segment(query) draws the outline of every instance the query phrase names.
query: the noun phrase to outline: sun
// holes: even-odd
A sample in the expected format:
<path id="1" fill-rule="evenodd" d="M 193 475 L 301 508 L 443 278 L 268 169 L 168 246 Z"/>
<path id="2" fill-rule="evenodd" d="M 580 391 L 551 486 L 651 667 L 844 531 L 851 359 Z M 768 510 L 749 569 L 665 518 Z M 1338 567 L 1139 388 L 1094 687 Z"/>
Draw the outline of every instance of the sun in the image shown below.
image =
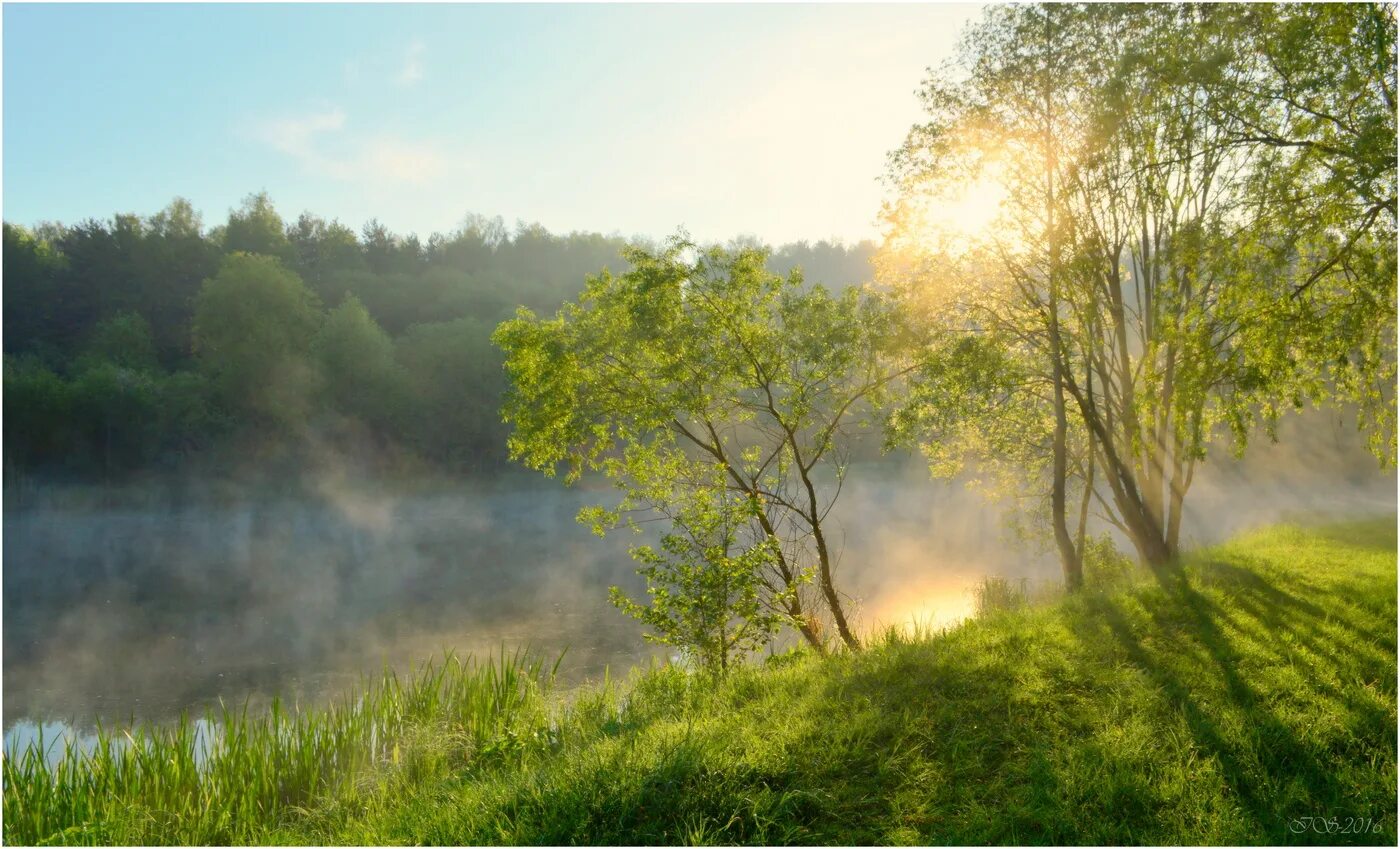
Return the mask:
<path id="1" fill-rule="evenodd" d="M 900 238 L 908 247 L 924 253 L 959 256 L 1008 240 L 1012 234 L 1004 217 L 1010 193 L 999 173 L 983 173 L 975 179 L 930 189 L 905 200 L 901 213 L 904 220 L 897 222 Z"/>

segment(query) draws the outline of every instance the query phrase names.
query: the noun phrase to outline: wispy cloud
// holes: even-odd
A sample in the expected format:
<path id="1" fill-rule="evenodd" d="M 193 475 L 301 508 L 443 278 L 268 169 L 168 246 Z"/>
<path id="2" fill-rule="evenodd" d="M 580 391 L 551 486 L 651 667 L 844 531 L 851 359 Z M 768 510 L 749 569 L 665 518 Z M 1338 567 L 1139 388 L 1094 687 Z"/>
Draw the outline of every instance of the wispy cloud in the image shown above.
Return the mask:
<path id="1" fill-rule="evenodd" d="M 256 133 L 258 138 L 275 149 L 298 158 L 310 158 L 314 156 L 314 142 L 317 136 L 341 130 L 345 123 L 345 115 L 342 109 L 333 108 L 300 116 L 269 121 L 261 125 Z"/>
<path id="2" fill-rule="evenodd" d="M 426 46 L 420 41 L 415 41 L 408 48 L 404 61 L 395 78 L 398 83 L 405 86 L 412 85 L 422 80 L 426 72 L 424 61 Z"/>
<path id="3" fill-rule="evenodd" d="M 412 183 L 425 183 L 452 170 L 452 163 L 435 145 L 396 138 L 379 138 L 366 145 L 360 153 L 357 166 L 386 179 Z"/>
<path id="4" fill-rule="evenodd" d="M 390 135 L 380 135 L 363 139 L 354 138 L 347 130 L 347 118 L 343 110 L 337 107 L 262 122 L 256 125 L 252 134 L 259 142 L 292 158 L 308 173 L 347 182 L 376 181 L 380 182 L 422 184 L 464 167 L 465 163 L 459 158 L 450 157 L 435 141 L 408 139 Z"/>

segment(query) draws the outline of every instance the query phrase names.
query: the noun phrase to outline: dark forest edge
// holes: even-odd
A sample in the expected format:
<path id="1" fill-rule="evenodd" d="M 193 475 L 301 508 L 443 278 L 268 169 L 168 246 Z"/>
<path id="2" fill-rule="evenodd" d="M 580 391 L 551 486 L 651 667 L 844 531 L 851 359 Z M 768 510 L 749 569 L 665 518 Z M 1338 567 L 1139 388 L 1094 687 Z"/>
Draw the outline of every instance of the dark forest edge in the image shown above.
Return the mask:
<path id="1" fill-rule="evenodd" d="M 211 473 L 222 480 L 265 479 L 271 471 L 349 462 L 371 474 L 406 476 L 496 476 L 507 468 L 506 431 L 498 412 L 505 385 L 501 353 L 489 342 L 492 329 L 522 305 L 547 314 L 578 293 L 587 276 L 605 268 L 624 271 L 623 247 L 638 240 L 593 233 L 554 234 L 537 224 L 504 225 L 501 220 L 472 215 L 453 233 L 402 237 L 373 220 L 359 232 L 309 213 L 285 222 L 266 194 L 254 194 L 217 226 L 207 228 L 190 202 L 178 198 L 155 215 L 122 214 L 73 224 L 3 225 L 6 484 L 38 479 L 105 484 Z M 838 287 L 868 280 L 874 245 L 824 242 L 787 244 L 770 253 L 774 272 L 803 268 L 810 279 Z"/>

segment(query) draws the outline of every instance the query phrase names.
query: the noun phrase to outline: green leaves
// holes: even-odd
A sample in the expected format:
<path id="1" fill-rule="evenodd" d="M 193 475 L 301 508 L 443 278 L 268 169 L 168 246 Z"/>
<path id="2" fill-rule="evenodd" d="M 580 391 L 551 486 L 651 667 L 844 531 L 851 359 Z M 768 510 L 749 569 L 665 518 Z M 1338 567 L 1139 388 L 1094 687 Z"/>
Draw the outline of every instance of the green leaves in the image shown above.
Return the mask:
<path id="1" fill-rule="evenodd" d="M 767 537 L 746 544 L 739 541 L 741 530 L 752 520 L 754 507 L 750 500 L 726 495 L 722 486 L 679 493 L 665 508 L 671 516 L 673 531 L 662 536 L 660 550 L 650 545 L 633 546 L 630 553 L 642 566 L 637 570 L 647 583 L 647 602 L 632 601 L 616 586 L 609 591 L 614 604 L 649 628 L 647 639 L 687 651 L 701 667 L 713 673 L 724 673 L 736 662 L 764 645 L 787 619 L 765 600 L 763 575 L 777 556 L 776 543 Z"/>
<path id="2" fill-rule="evenodd" d="M 1012 382 L 970 366 L 956 345 L 933 351 L 909 401 L 892 419 L 891 440 L 919 443 L 939 473 L 957 471 L 965 454 L 1037 477 L 1036 453 L 1055 410 L 1054 511 L 1063 511 L 1066 474 L 1085 481 L 1149 559 L 1170 559 L 1195 466 L 1228 428 L 1238 452 L 1257 428 L 1269 435 L 1283 410 L 1328 401 L 1357 405 L 1382 463 L 1395 456 L 1395 11 L 1375 4 L 1236 6 L 1039 4 L 995 7 L 966 36 L 960 64 L 931 78 L 924 95 L 930 121 L 914 127 L 890 164 L 901 196 L 885 210 L 891 233 L 877 265 L 907 305 L 950 336 L 981 337 L 1006 353 Z M 1008 196 L 993 227 L 963 246 L 931 230 L 928 210 L 991 177 Z M 1081 515 L 1095 494 L 1086 489 Z"/>
<path id="3" fill-rule="evenodd" d="M 396 362 L 393 342 L 368 313 L 359 300 L 351 295 L 329 314 L 312 342 L 312 354 L 320 376 L 321 387 L 332 408 L 343 414 L 358 417 L 367 423 L 383 427 L 389 425 L 397 413 L 397 400 L 406 377 Z"/>
<path id="4" fill-rule="evenodd" d="M 237 253 L 227 257 L 217 275 L 206 282 L 197 301 L 193 330 L 194 350 L 229 402 L 288 427 L 304 419 L 312 374 L 305 359 L 321 319 L 320 302 L 298 277 L 273 257 Z"/>
<path id="5" fill-rule="evenodd" d="M 616 509 L 590 508 L 579 517 L 599 533 L 629 520 L 631 510 L 650 511 L 671 522 L 679 535 L 660 550 L 642 546 L 635 553 L 660 596 L 659 607 L 627 607 L 663 633 L 695 633 L 691 618 L 703 610 L 710 623 L 741 620 L 765 634 L 776 621 L 805 622 L 812 604 L 820 604 L 845 628 L 821 524 L 836 494 L 812 483 L 818 470 L 839 482 L 846 470 L 845 458 L 860 423 L 871 420 L 890 388 L 911 368 L 903 360 L 902 312 L 883 295 L 851 289 L 834 295 L 819 287 L 804 290 L 799 273 L 779 276 L 765 270 L 766 253 L 752 249 L 705 249 L 679 238 L 655 252 L 634 248 L 625 253 L 631 269 L 621 276 L 605 272 L 589 279 L 579 300 L 545 320 L 524 309 L 498 327 L 493 339 L 505 352 L 510 385 L 502 415 L 512 426 L 511 457 L 550 476 L 563 466 L 569 483 L 592 471 L 611 479 L 622 495 Z M 822 600 L 801 598 L 800 590 L 810 575 L 820 575 Z M 733 591 L 717 594 L 713 582 L 721 581 Z M 722 597 L 729 615 L 714 613 Z"/>

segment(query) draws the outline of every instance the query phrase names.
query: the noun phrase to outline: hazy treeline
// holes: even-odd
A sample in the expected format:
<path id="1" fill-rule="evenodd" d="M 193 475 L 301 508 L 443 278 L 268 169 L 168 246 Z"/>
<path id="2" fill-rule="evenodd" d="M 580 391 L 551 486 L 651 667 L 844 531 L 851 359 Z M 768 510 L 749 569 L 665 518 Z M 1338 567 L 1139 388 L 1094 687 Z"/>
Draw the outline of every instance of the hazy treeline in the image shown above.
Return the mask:
<path id="1" fill-rule="evenodd" d="M 491 330 L 521 305 L 546 314 L 577 293 L 588 275 L 606 267 L 622 270 L 623 236 L 592 233 L 553 234 L 536 223 L 509 228 L 498 218 L 471 217 L 447 235 L 401 236 L 372 220 L 359 231 L 309 213 L 285 221 L 265 194 L 252 195 L 221 224 L 207 229 L 191 203 L 179 198 L 154 216 L 121 215 L 74 224 L 4 225 L 5 474 L 112 480 L 140 471 L 175 468 L 196 459 L 210 467 L 278 464 L 327 447 L 375 467 L 422 464 L 447 473 L 486 473 L 504 467 L 506 431 L 500 421 L 501 355 L 490 343 Z M 873 245 L 789 244 L 772 254 L 775 269 L 805 268 L 810 278 L 838 286 L 866 279 Z"/>

